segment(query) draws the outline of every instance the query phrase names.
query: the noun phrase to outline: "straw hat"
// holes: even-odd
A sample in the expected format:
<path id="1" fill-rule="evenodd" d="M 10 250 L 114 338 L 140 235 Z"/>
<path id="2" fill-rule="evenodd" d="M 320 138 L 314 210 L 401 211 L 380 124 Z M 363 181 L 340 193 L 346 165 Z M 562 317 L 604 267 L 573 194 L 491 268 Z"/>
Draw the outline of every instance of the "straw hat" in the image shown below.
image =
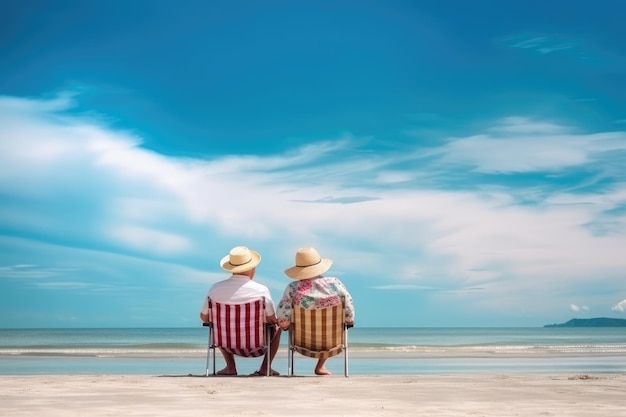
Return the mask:
<path id="1" fill-rule="evenodd" d="M 293 279 L 301 280 L 315 277 L 327 271 L 331 266 L 333 262 L 331 259 L 322 259 L 316 249 L 311 247 L 298 248 L 295 258 L 295 266 L 289 268 L 284 271 L 287 276 Z"/>
<path id="2" fill-rule="evenodd" d="M 234 274 L 247 271 L 253 269 L 259 264 L 261 257 L 259 253 L 244 246 L 239 246 L 232 248 L 229 254 L 221 259 L 220 264 L 221 268 L 228 272 L 234 273 Z"/>

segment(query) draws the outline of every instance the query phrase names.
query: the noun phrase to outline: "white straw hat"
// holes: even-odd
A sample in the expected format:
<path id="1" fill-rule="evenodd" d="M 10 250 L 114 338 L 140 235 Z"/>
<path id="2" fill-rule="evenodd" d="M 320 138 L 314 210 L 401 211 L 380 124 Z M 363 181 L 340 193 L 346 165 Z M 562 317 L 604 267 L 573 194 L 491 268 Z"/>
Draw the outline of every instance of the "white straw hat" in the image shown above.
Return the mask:
<path id="1" fill-rule="evenodd" d="M 238 246 L 231 249 L 229 254 L 221 259 L 220 264 L 221 268 L 228 272 L 235 273 L 245 272 L 254 268 L 259 264 L 261 257 L 259 253 L 244 246 Z"/>
<path id="2" fill-rule="evenodd" d="M 296 253 L 295 260 L 295 266 L 289 268 L 284 271 L 287 276 L 293 279 L 301 280 L 315 277 L 327 271 L 331 266 L 333 262 L 331 259 L 322 259 L 316 249 L 311 247 L 299 248 Z"/>

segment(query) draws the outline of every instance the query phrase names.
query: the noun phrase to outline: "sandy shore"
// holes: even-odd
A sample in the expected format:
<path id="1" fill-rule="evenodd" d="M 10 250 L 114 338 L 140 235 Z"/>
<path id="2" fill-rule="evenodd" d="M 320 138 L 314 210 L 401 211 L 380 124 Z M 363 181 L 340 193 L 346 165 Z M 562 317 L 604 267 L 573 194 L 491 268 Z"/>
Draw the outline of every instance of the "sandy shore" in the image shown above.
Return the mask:
<path id="1" fill-rule="evenodd" d="M 336 375 L 328 377 L 211 377 L 106 375 L 56 376 L 0 376 L 0 414 L 6 416 L 91 416 L 244 416 L 249 415 L 272 416 L 390 416 L 394 415 L 421 416 L 611 416 L 626 415 L 626 374 L 603 374 L 599 375 L 513 375 L 405 376 L 352 376 L 348 378 Z"/>

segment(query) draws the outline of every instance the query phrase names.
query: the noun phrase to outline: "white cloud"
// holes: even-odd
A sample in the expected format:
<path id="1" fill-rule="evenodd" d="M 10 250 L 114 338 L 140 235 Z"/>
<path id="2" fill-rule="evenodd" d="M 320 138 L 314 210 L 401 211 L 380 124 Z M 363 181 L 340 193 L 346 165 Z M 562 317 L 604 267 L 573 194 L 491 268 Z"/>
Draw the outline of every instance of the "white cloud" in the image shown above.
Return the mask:
<path id="1" fill-rule="evenodd" d="M 583 296 L 587 286 L 602 285 L 609 289 L 619 287 L 626 264 L 621 248 L 626 247 L 626 230 L 607 235 L 593 235 L 586 226 L 605 213 L 626 203 L 626 185 L 617 182 L 605 191 L 530 190 L 511 187 L 442 187 L 435 182 L 463 173 L 468 166 L 482 173 L 552 171 L 595 163 L 601 166 L 604 154 L 626 150 L 625 132 L 584 134 L 561 124 L 518 117 L 504 118 L 482 132 L 455 139 L 439 148 L 403 150 L 396 152 L 356 152 L 361 141 L 348 135 L 271 156 L 231 155 L 209 159 L 185 159 L 158 154 L 141 147 L 141 139 L 93 120 L 61 112 L 71 101 L 14 100 L 0 97 L 0 188 L 6 202 L 0 209 L 0 222 L 43 241 L 49 240 L 148 259 L 162 258 L 183 268 L 190 264 L 217 271 L 217 260 L 229 247 L 243 243 L 264 248 L 264 278 L 278 280 L 296 248 L 311 243 L 336 259 L 337 273 L 358 287 L 393 290 L 438 288 L 459 305 L 477 304 L 509 311 L 526 307 L 530 297 L 536 305 L 536 294 L 560 293 L 564 287 Z M 516 205 L 516 195 L 533 191 L 543 198 L 540 205 Z M 546 307 L 570 304 L 564 299 L 545 301 Z M 617 214 L 615 220 L 625 222 L 624 215 Z M 62 279 L 68 285 L 78 280 Z M 64 259 L 71 265 L 77 258 Z M 20 263 L 36 262 L 25 258 Z"/>
<path id="2" fill-rule="evenodd" d="M 191 249 L 191 242 L 184 237 L 179 235 L 146 228 L 129 225 L 120 225 L 116 226 L 111 226 L 106 232 L 116 240 L 116 241 L 133 249 L 144 250 L 148 250 L 157 253 L 167 254 L 168 253 L 179 253 Z"/>
<path id="3" fill-rule="evenodd" d="M 394 285 L 384 285 L 371 287 L 374 289 L 381 290 L 408 290 L 412 291 L 417 290 L 432 290 L 436 289 L 428 286 L 413 285 L 405 284 L 396 284 Z"/>
<path id="4" fill-rule="evenodd" d="M 533 37 L 535 38 L 526 39 L 512 44 L 510 47 L 515 48 L 528 49 L 532 48 L 533 49 L 539 46 L 545 42 L 547 38 L 543 37 Z"/>
<path id="5" fill-rule="evenodd" d="M 376 180 L 377 183 L 382 184 L 387 184 L 402 183 L 410 181 L 414 179 L 415 175 L 409 172 L 397 171 L 386 171 L 378 174 Z"/>
<path id="6" fill-rule="evenodd" d="M 574 50 L 573 53 L 579 52 L 579 46 L 575 43 L 561 40 L 557 38 L 545 36 L 538 36 L 532 37 L 530 36 L 520 35 L 510 37 L 503 40 L 506 45 L 511 48 L 534 50 L 544 55 L 559 51 L 568 50 Z"/>
<path id="7" fill-rule="evenodd" d="M 508 134 L 512 135 L 527 134 L 535 134 L 548 135 L 559 134 L 567 132 L 568 128 L 559 124 L 545 121 L 541 121 L 519 116 L 509 116 L 501 119 L 492 127 L 488 130 L 491 132 L 495 132 L 498 134 Z"/>
<path id="8" fill-rule="evenodd" d="M 469 166 L 477 172 L 496 173 L 508 173 L 546 171 L 552 172 L 575 166 L 581 166 L 595 162 L 601 153 L 619 151 L 626 151 L 626 132 L 612 132 L 592 134 L 577 133 L 572 129 L 552 123 L 538 122 L 522 117 L 508 117 L 491 129 L 491 133 L 453 139 L 442 149 L 444 162 Z"/>
<path id="9" fill-rule="evenodd" d="M 585 306 L 579 306 L 574 304 L 570 304 L 570 310 L 574 312 L 583 312 L 585 313 L 590 311 L 589 307 Z"/>
<path id="10" fill-rule="evenodd" d="M 19 264 L 21 265 L 4 266 L 0 266 L 0 278 L 38 279 L 59 277 L 73 270 L 72 268 L 49 267 L 45 267 L 37 265 Z"/>
<path id="11" fill-rule="evenodd" d="M 611 308 L 612 310 L 618 312 L 622 312 L 626 311 L 626 298 L 615 305 Z"/>
<path id="12" fill-rule="evenodd" d="M 551 46 L 548 46 L 537 48 L 537 51 L 543 54 L 546 54 L 551 53 L 557 51 L 575 48 L 578 45 L 571 43 L 565 43 L 563 44 L 559 44 Z"/>

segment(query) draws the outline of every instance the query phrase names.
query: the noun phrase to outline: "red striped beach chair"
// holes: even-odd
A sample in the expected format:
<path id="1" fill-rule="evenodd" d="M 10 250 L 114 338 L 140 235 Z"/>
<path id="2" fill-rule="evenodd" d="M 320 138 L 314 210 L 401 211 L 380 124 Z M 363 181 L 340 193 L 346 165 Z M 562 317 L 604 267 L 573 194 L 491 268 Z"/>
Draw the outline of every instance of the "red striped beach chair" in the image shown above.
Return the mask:
<path id="1" fill-rule="evenodd" d="M 305 309 L 296 305 L 292 309 L 292 316 L 289 331 L 288 364 L 288 375 L 294 376 L 294 356 L 295 352 L 305 356 L 318 359 L 324 357 L 329 358 L 344 352 L 344 376 L 348 378 L 348 328 L 353 326 L 346 325 L 343 304 L 315 309 Z"/>
<path id="2" fill-rule="evenodd" d="M 221 348 L 236 355 L 244 357 L 258 357 L 264 355 L 269 355 L 271 338 L 271 325 L 265 322 L 265 299 L 261 298 L 248 303 L 232 304 L 214 302 L 208 298 L 210 315 L 209 322 L 204 322 L 203 326 L 208 327 L 208 343 L 205 375 L 209 376 L 209 366 L 211 362 L 212 374 L 216 375 L 216 348 Z M 270 371 L 270 366 L 267 366 L 268 376 Z"/>

